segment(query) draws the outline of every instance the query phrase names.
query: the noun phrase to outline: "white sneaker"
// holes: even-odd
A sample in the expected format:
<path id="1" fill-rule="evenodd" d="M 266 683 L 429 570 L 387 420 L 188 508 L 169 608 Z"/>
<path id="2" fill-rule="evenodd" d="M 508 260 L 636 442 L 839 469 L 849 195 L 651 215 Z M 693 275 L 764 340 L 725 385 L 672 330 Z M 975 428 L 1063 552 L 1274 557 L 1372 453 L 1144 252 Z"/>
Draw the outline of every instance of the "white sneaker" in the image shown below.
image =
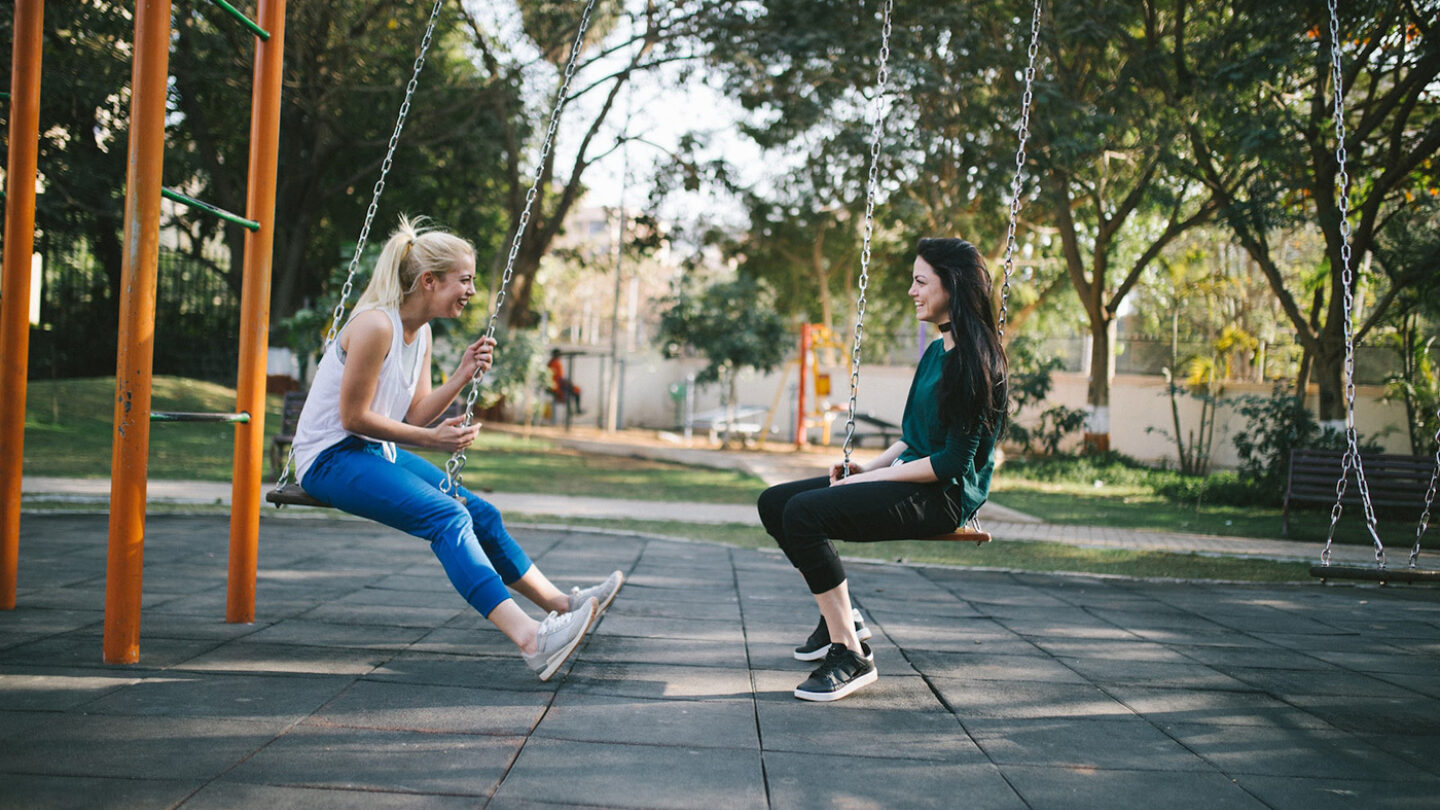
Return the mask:
<path id="1" fill-rule="evenodd" d="M 574 611 L 588 599 L 594 598 L 597 603 L 596 617 L 609 606 L 623 584 L 624 578 L 623 574 L 620 570 L 616 570 L 600 584 L 584 589 L 573 587 L 569 598 L 570 609 Z"/>
<path id="2" fill-rule="evenodd" d="M 586 634 L 598 612 L 596 601 L 592 598 L 577 609 L 563 614 L 552 612 L 541 622 L 537 632 L 537 651 L 533 654 L 522 654 L 525 663 L 538 674 L 541 681 L 547 681 L 569 657 Z"/>

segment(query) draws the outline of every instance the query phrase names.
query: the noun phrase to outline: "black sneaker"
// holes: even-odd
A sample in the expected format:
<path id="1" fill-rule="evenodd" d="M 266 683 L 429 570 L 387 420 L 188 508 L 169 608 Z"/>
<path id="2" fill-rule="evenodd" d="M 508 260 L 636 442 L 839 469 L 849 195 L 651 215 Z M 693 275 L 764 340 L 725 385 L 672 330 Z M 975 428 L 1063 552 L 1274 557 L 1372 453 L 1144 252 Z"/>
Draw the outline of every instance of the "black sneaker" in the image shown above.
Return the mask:
<path id="1" fill-rule="evenodd" d="M 822 615 L 816 628 L 802 645 L 794 649 L 793 655 L 796 660 L 805 661 L 814 661 L 822 659 L 826 656 L 831 643 L 827 625 Z M 872 637 L 872 633 L 865 624 L 858 609 L 852 609 L 852 617 L 854 621 L 856 635 L 862 642 Z"/>
<path id="2" fill-rule="evenodd" d="M 862 642 L 863 655 L 854 653 L 842 644 L 834 644 L 830 646 L 823 662 L 794 692 L 795 697 L 804 700 L 825 702 L 838 700 L 877 680 L 878 673 L 873 661 L 873 655 L 867 645 Z"/>

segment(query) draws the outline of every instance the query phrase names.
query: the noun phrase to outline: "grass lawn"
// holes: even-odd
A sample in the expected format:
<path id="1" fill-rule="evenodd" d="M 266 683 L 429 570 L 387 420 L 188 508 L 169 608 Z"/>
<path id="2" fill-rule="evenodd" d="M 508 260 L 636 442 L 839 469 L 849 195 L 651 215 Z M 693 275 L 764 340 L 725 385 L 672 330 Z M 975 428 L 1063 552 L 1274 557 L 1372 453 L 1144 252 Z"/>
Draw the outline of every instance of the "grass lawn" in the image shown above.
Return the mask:
<path id="1" fill-rule="evenodd" d="M 1090 549 L 1049 542 L 997 541 L 977 547 L 969 543 L 898 541 L 874 543 L 837 543 L 837 548 L 845 559 L 892 561 L 1011 569 L 1036 572 L 1063 572 L 1105 574 L 1138 577 L 1264 582 L 1310 582 L 1309 562 L 1283 562 L 1160 552 Z M 515 522 L 555 523 L 712 541 L 749 549 L 775 549 L 774 541 L 759 527 L 742 524 L 694 524 L 672 521 L 657 521 L 569 518 L 559 521 L 552 517 L 511 515 L 506 518 Z"/>
<path id="2" fill-rule="evenodd" d="M 465 483 L 476 490 L 624 497 L 687 502 L 753 504 L 764 483 L 744 473 L 611 456 L 587 456 L 540 439 L 482 430 L 480 440 L 467 454 Z M 1002 467 L 995 480 L 992 500 L 1055 523 L 1277 538 L 1280 521 L 1278 508 L 1177 504 L 1159 496 L 1143 483 L 1081 483 L 1025 479 L 1022 465 Z M 976 548 L 968 544 L 905 542 L 841 545 L 842 553 L 859 558 L 1050 571 L 1109 573 L 1136 576 L 1249 581 L 1307 581 L 1307 565 L 1180 554 L 1083 549 L 1061 544 L 1011 541 Z M 113 378 L 29 382 L 25 459 L 26 475 L 107 477 L 110 463 Z M 154 424 L 151 429 L 150 475 L 154 478 L 229 480 L 234 428 L 212 424 Z M 717 541 L 749 548 L 771 548 L 773 543 L 758 527 L 633 520 L 568 519 L 567 523 Z M 225 411 L 233 407 L 233 391 L 220 385 L 162 376 L 155 379 L 153 401 L 156 410 Z M 1292 515 L 1291 539 L 1318 549 L 1328 529 L 1328 509 L 1309 509 Z M 1382 539 L 1394 549 L 1408 549 L 1414 539 L 1413 520 L 1387 519 L 1382 524 Z M 1346 510 L 1336 539 L 1341 542 L 1370 543 L 1358 510 Z M 270 398 L 267 434 L 278 426 L 279 397 Z M 442 465 L 446 456 L 429 453 L 431 460 Z M 532 521 L 555 522 L 539 516 Z"/>
<path id="3" fill-rule="evenodd" d="M 719 503 L 753 503 L 765 484 L 745 473 L 620 457 L 582 455 L 544 440 L 482 430 L 478 441 L 468 451 L 463 481 L 471 488 L 505 492 L 637 497 L 653 500 Z M 50 381 L 29 381 L 23 469 L 28 476 L 109 477 L 112 446 L 114 378 L 91 378 Z M 233 427 L 227 424 L 168 424 L 151 424 L 149 470 L 150 478 L 227 481 L 232 475 Z M 173 377 L 154 378 L 151 408 L 161 411 L 225 412 L 234 408 L 234 390 L 210 383 Z M 267 440 L 278 429 L 280 397 L 269 397 L 266 425 Z M 442 468 L 448 455 L 425 451 L 423 455 Z"/>
<path id="4" fill-rule="evenodd" d="M 1285 540 L 1322 545 L 1330 528 L 1330 508 L 1291 508 L 1289 536 L 1281 538 L 1281 510 L 1277 507 L 1246 505 L 1175 503 L 1141 484 L 1084 483 L 1029 480 L 1002 467 L 992 485 L 991 500 L 1006 506 L 1059 524 L 1104 526 Z M 1378 523 L 1381 539 L 1387 547 L 1408 549 L 1415 541 L 1417 514 L 1380 514 Z M 1346 507 L 1336 528 L 1335 543 L 1372 545 L 1361 509 Z"/>

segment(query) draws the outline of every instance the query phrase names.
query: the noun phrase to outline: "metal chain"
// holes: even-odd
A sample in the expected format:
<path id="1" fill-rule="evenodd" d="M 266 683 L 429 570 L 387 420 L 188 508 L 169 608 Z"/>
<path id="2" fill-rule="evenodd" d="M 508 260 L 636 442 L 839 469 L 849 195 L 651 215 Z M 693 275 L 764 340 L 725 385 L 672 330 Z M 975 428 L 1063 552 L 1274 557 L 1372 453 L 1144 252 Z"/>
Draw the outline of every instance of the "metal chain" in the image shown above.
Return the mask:
<path id="1" fill-rule="evenodd" d="M 1421 543 L 1424 535 L 1428 528 L 1431 510 L 1437 491 L 1437 481 L 1440 481 L 1440 425 L 1437 429 L 1434 439 L 1436 446 L 1436 463 L 1430 479 L 1424 502 L 1424 508 L 1417 527 L 1416 540 L 1409 559 L 1409 568 L 1417 568 L 1417 561 L 1421 548 Z M 1440 421 L 1440 409 L 1437 409 L 1437 421 Z"/>
<path id="2" fill-rule="evenodd" d="M 1337 498 L 1332 508 L 1330 525 L 1321 559 L 1322 565 L 1330 565 L 1334 534 L 1343 509 L 1342 503 L 1347 487 L 1349 471 L 1353 465 L 1364 511 L 1367 528 L 1373 539 L 1377 568 L 1386 568 L 1384 545 L 1378 536 L 1377 523 L 1364 473 L 1355 424 L 1355 406 L 1353 312 L 1351 226 L 1349 222 L 1349 199 L 1350 179 L 1347 168 L 1346 132 L 1343 103 L 1343 77 L 1337 5 L 1338 0 L 1328 0 L 1332 82 L 1334 86 L 1333 112 L 1337 142 L 1336 157 L 1338 168 L 1342 275 L 1345 354 L 1344 362 L 1346 421 L 1346 450 L 1342 458 L 1342 469 L 1336 486 Z"/>
<path id="3" fill-rule="evenodd" d="M 584 41 L 584 37 L 590 24 L 595 0 L 588 0 L 582 13 L 571 50 L 549 119 L 548 127 L 535 167 L 532 183 L 525 197 L 525 203 L 512 239 L 506 265 L 484 336 L 491 339 L 495 336 L 500 312 L 506 299 L 508 286 L 514 273 L 514 267 L 538 192 L 547 158 L 553 147 L 555 136 Z M 456 451 L 446 463 L 446 477 L 440 486 L 442 491 L 457 496 L 461 485 L 461 475 L 466 462 L 464 448 Z M 486 373 L 477 366 L 471 377 L 462 426 L 467 427 L 472 423 L 474 406 Z"/>
<path id="4" fill-rule="evenodd" d="M 354 281 L 385 184 L 406 118 L 423 69 L 444 0 L 435 0 L 405 92 L 382 165 L 379 177 L 374 186 L 361 231 L 348 267 L 347 277 L 341 289 L 340 298 L 332 311 L 332 316 L 322 351 L 327 351 L 337 338 L 348 300 L 354 288 Z M 294 455 L 293 444 L 275 488 L 283 488 L 288 481 Z"/>
<path id="5" fill-rule="evenodd" d="M 882 13 L 881 43 L 879 51 L 876 90 L 873 104 L 874 114 L 871 131 L 870 159 L 868 171 L 862 249 L 850 370 L 850 389 L 845 437 L 843 445 L 844 459 L 841 476 L 848 477 L 856 424 L 856 414 L 869 264 L 871 256 L 871 245 L 874 229 L 874 210 L 878 187 L 878 163 L 886 114 L 885 97 L 889 76 L 888 62 L 890 54 L 889 41 L 892 30 L 892 15 L 894 0 L 886 0 Z"/>
<path id="6" fill-rule="evenodd" d="M 1015 172 L 1012 180 L 1005 254 L 1003 268 L 1004 274 L 1000 299 L 1000 309 L 997 324 L 997 332 L 1003 342 L 1008 316 L 1008 305 L 1015 254 L 1018 248 L 1016 236 L 1018 216 L 1021 206 L 1022 184 L 1031 109 L 1041 15 L 1041 0 L 1035 0 L 1033 10 L 1030 41 L 1028 49 L 1028 63 L 1024 75 L 1024 86 L 1018 132 L 1018 146 L 1015 159 Z"/>

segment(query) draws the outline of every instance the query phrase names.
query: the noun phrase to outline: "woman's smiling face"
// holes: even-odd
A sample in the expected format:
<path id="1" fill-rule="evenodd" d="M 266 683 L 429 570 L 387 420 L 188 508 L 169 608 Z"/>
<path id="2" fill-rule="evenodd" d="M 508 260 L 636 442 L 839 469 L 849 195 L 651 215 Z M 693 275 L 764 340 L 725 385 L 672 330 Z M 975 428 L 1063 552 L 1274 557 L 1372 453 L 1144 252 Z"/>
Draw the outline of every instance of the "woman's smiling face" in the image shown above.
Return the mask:
<path id="1" fill-rule="evenodd" d="M 950 322 L 949 306 L 950 296 L 934 268 L 922 258 L 917 257 L 914 264 L 912 280 L 908 293 L 915 305 L 917 317 L 920 321 L 938 324 Z"/>
<path id="2" fill-rule="evenodd" d="M 436 303 L 437 317 L 460 317 L 468 301 L 476 292 L 474 285 L 475 274 L 473 257 L 466 257 L 456 261 L 450 272 L 446 273 L 438 282 L 432 294 L 432 300 Z"/>

